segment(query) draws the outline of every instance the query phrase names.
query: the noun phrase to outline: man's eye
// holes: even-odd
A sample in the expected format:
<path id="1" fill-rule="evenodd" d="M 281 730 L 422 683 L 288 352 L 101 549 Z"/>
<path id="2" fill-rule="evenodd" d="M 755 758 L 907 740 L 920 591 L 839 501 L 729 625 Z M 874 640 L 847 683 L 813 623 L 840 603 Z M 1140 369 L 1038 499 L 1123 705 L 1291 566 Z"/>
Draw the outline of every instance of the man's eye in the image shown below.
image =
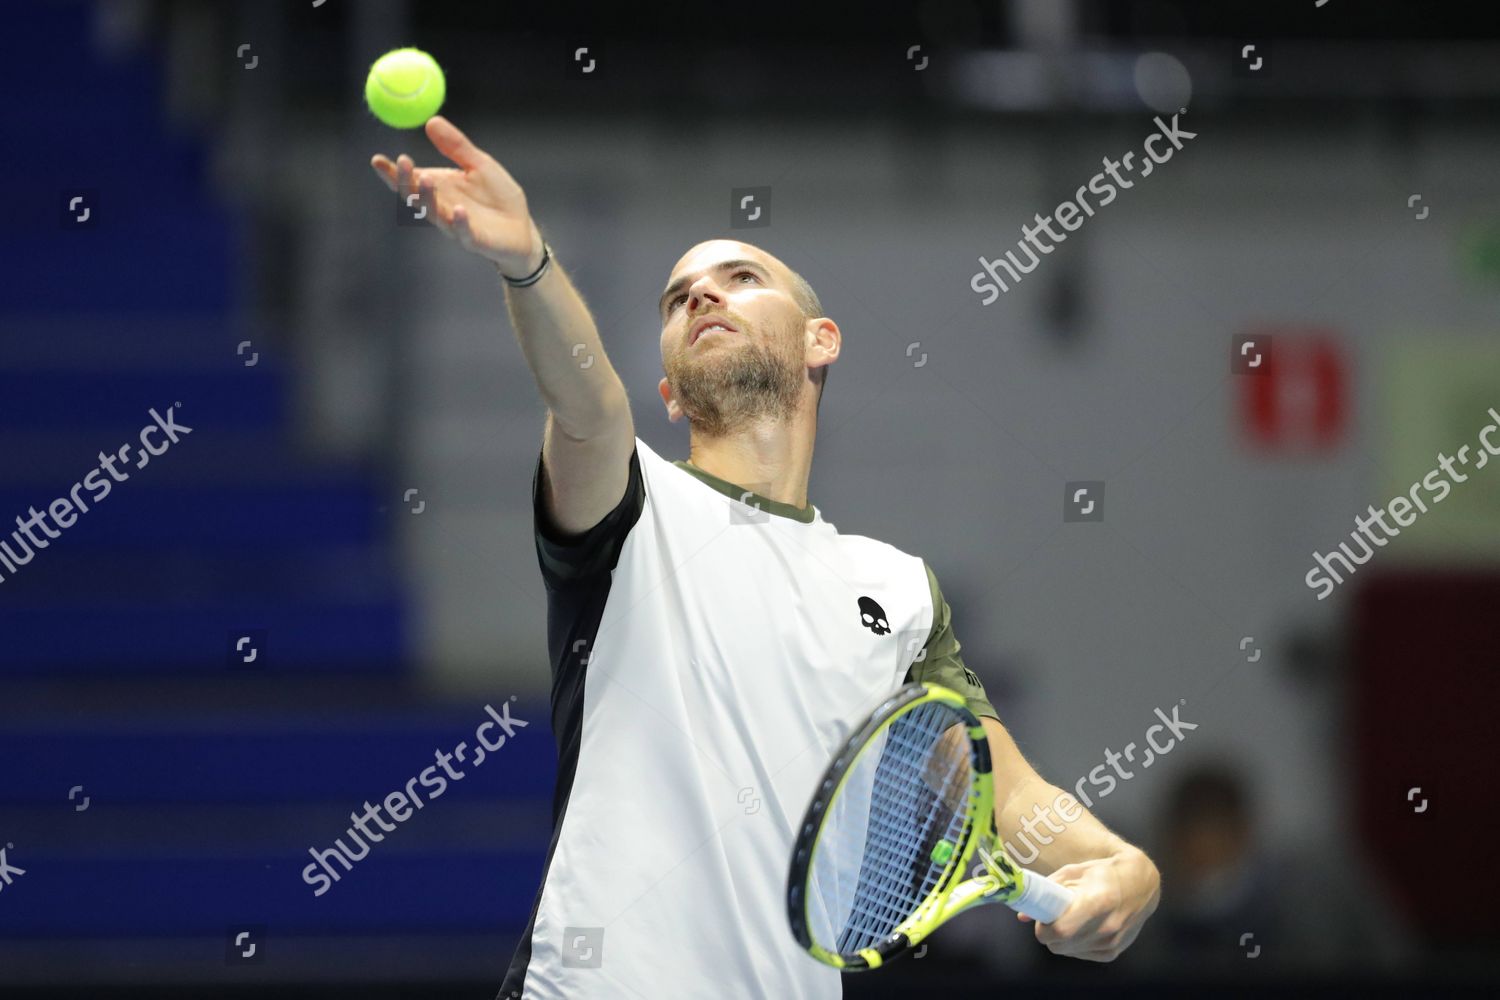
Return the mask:
<path id="1" fill-rule="evenodd" d="M 687 294 L 680 294 L 668 302 L 665 309 L 669 313 L 675 310 L 678 305 L 687 298 Z M 741 271 L 734 275 L 735 278 L 744 277 L 748 277 L 759 283 L 759 276 L 753 272 L 747 271 Z"/>

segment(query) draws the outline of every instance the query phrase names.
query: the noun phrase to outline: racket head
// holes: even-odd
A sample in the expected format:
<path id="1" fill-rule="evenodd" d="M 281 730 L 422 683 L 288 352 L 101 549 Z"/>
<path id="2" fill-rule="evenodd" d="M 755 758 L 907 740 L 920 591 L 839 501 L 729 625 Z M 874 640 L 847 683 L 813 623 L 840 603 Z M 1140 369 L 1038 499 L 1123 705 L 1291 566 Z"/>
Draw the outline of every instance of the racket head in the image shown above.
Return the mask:
<path id="1" fill-rule="evenodd" d="M 989 747 L 982 725 L 958 693 L 936 685 L 917 683 L 905 686 L 877 707 L 840 748 L 817 787 L 793 845 L 787 888 L 788 912 L 793 936 L 812 957 L 847 972 L 877 968 L 923 939 L 945 916 L 943 900 L 964 880 L 969 863 L 993 826 L 993 793 Z"/>

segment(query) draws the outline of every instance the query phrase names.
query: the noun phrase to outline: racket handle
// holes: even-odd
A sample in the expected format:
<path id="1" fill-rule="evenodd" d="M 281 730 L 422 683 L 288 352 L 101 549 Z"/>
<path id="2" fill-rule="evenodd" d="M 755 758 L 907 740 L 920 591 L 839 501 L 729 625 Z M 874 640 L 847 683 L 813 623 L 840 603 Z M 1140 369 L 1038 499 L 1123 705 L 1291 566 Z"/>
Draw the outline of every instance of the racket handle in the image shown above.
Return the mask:
<path id="1" fill-rule="evenodd" d="M 1006 902 L 1013 909 L 1042 923 L 1052 923 L 1071 905 L 1075 895 L 1072 890 L 1038 873 L 1022 869 L 1023 892 Z"/>

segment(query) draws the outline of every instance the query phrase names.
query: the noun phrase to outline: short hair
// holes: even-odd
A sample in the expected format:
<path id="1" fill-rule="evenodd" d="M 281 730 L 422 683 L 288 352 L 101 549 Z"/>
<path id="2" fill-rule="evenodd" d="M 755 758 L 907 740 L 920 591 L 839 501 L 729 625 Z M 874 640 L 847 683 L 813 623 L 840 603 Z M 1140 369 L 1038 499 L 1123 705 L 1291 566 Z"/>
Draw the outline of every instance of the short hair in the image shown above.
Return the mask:
<path id="1" fill-rule="evenodd" d="M 820 318 L 825 315 L 817 293 L 801 274 L 788 267 L 792 288 L 791 294 L 793 299 L 806 319 Z M 819 386 L 818 404 L 820 405 L 830 365 L 824 365 L 817 369 L 816 379 Z"/>
<path id="2" fill-rule="evenodd" d="M 813 288 L 800 273 L 787 268 L 792 280 L 792 295 L 794 299 L 806 318 L 818 318 L 824 315 L 819 297 Z"/>
<path id="3" fill-rule="evenodd" d="M 1182 826 L 1205 821 L 1225 823 L 1244 828 L 1251 823 L 1253 807 L 1250 789 L 1238 769 L 1221 761 L 1198 765 L 1184 774 L 1170 793 L 1169 814 Z"/>

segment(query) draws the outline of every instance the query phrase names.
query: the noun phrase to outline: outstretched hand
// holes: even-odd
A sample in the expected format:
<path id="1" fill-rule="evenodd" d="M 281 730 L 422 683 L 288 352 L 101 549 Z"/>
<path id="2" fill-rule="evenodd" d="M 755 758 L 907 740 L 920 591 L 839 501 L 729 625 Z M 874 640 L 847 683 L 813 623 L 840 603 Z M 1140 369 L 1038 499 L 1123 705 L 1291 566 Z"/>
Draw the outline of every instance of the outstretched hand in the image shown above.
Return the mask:
<path id="1" fill-rule="evenodd" d="M 402 153 L 394 162 L 382 153 L 371 157 L 371 166 L 392 191 L 408 203 L 425 206 L 427 220 L 469 250 L 494 262 L 503 275 L 522 278 L 540 265 L 543 253 L 541 236 L 531 218 L 523 190 L 505 168 L 444 117 L 434 115 L 425 125 L 426 134 L 436 148 L 457 167 L 416 167 L 411 157 Z"/>

